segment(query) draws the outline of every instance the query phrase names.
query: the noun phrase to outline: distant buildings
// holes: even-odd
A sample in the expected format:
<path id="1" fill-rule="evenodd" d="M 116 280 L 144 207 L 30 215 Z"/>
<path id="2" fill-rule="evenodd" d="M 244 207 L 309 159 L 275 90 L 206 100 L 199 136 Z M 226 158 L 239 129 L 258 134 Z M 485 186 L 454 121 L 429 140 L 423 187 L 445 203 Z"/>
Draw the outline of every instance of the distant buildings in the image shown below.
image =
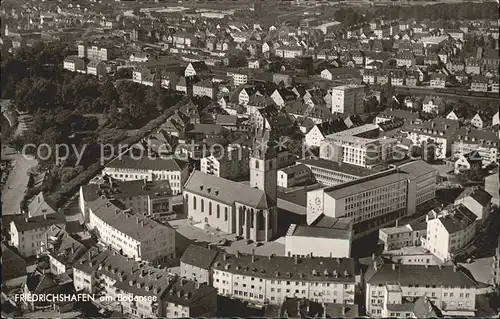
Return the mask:
<path id="1" fill-rule="evenodd" d="M 124 156 L 116 159 L 107 164 L 102 173 L 108 175 L 113 178 L 124 181 L 141 180 L 153 181 L 160 180 L 169 180 L 173 194 L 180 194 L 183 186 L 188 177 L 188 167 L 187 163 L 176 159 L 153 159 L 146 156 L 139 159 Z"/>
<path id="2" fill-rule="evenodd" d="M 86 69 L 85 62 L 80 57 L 74 56 L 67 56 L 63 63 L 63 68 L 72 72 L 85 73 L 86 73 Z"/>
<path id="3" fill-rule="evenodd" d="M 224 151 L 222 155 L 213 154 L 200 159 L 200 168 L 201 172 L 222 178 L 232 180 L 238 179 L 249 175 L 249 153 L 247 149 L 237 149 L 233 150 Z"/>
<path id="4" fill-rule="evenodd" d="M 108 59 L 108 49 L 106 48 L 95 46 L 78 45 L 78 57 L 83 58 L 87 58 L 90 60 L 107 61 Z"/>
<path id="5" fill-rule="evenodd" d="M 350 85 L 343 86 L 339 86 L 331 88 L 332 102 L 332 113 L 349 114 L 349 115 L 362 113 L 364 104 L 363 100 L 365 96 L 365 90 L 364 86 Z"/>
<path id="6" fill-rule="evenodd" d="M 397 140 L 385 137 L 379 137 L 379 126 L 374 124 L 366 124 L 361 126 L 328 135 L 325 138 L 320 145 L 320 158 L 327 159 L 339 163 L 344 163 L 362 167 L 373 167 L 393 158 L 393 150 Z"/>

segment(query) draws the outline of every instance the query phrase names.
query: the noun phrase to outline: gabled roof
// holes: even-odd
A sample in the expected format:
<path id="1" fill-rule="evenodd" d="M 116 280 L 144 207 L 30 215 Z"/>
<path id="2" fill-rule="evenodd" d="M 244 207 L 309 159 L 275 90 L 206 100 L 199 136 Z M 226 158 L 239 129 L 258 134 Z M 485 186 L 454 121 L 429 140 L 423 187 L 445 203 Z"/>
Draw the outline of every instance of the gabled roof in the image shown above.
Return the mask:
<path id="1" fill-rule="evenodd" d="M 482 206 L 485 207 L 491 202 L 492 196 L 482 188 L 467 188 L 459 195 L 455 201 L 455 202 L 459 201 L 468 197 L 470 197 L 476 201 Z"/>
<path id="2" fill-rule="evenodd" d="M 445 228 L 449 234 L 455 233 L 464 229 L 473 223 L 477 218 L 475 214 L 462 204 L 458 204 L 460 205 L 454 207 L 452 211 L 445 215 L 439 218 L 439 220 Z"/>
<path id="3" fill-rule="evenodd" d="M 457 267 L 456 271 L 453 266 L 415 265 L 399 265 L 383 264 L 367 282 L 371 285 L 375 285 L 380 284 L 384 285 L 388 282 L 395 282 L 402 286 L 417 285 L 424 286 L 428 285 L 449 286 L 457 286 L 476 287 L 477 283 L 473 279 L 466 275 L 462 269 Z"/>
<path id="4" fill-rule="evenodd" d="M 204 269 L 208 270 L 219 253 L 219 251 L 217 250 L 206 248 L 195 244 L 191 244 L 185 251 L 180 259 L 180 262 L 183 263 L 194 266 Z"/>
<path id="5" fill-rule="evenodd" d="M 103 195 L 96 200 L 90 203 L 89 207 L 94 215 L 105 223 L 134 239 L 140 242 L 144 241 L 148 237 L 150 233 L 158 229 L 162 229 L 165 231 L 171 227 L 157 222 L 149 217 L 143 215 L 130 213 L 124 205 L 124 204 L 115 199 L 108 198 Z"/>
<path id="6" fill-rule="evenodd" d="M 249 186 L 244 184 L 221 178 L 195 170 L 190 176 L 185 185 L 184 190 L 185 191 L 198 195 L 202 198 L 209 198 L 216 202 L 221 202 L 231 206 L 236 202 L 258 209 L 266 209 L 270 207 L 264 191 Z"/>
<path id="7" fill-rule="evenodd" d="M 146 157 L 143 157 L 139 159 L 135 159 L 127 156 L 122 156 L 124 157 L 119 157 L 113 160 L 106 165 L 106 167 L 115 168 L 127 169 L 150 170 L 154 170 L 177 171 L 175 172 L 181 171 L 188 166 L 186 162 L 176 159 L 154 159 Z"/>

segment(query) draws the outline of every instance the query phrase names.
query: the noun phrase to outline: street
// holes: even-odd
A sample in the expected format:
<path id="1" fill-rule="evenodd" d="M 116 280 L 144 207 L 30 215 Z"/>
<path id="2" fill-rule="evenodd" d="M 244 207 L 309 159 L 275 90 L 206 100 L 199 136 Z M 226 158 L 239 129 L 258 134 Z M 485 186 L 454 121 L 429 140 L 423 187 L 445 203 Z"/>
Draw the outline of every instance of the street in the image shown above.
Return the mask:
<path id="1" fill-rule="evenodd" d="M 12 159 L 13 161 L 12 165 L 13 167 L 9 175 L 4 189 L 2 193 L 2 213 L 6 215 L 20 214 L 19 206 L 23 198 L 26 190 L 29 177 L 27 172 L 31 168 L 37 165 L 36 159 L 16 153 L 13 153 L 10 148 L 2 148 L 2 159 L 7 160 Z"/>

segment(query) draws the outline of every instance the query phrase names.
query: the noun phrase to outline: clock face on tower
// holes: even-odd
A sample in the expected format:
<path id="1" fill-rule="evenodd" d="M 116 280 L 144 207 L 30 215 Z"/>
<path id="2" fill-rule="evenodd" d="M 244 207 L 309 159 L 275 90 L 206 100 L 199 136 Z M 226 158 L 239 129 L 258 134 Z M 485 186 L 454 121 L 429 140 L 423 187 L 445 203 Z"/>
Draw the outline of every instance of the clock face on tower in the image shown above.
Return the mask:
<path id="1" fill-rule="evenodd" d="M 315 200 L 316 205 L 319 205 L 317 206 L 321 205 L 321 201 L 320 197 L 316 197 Z"/>

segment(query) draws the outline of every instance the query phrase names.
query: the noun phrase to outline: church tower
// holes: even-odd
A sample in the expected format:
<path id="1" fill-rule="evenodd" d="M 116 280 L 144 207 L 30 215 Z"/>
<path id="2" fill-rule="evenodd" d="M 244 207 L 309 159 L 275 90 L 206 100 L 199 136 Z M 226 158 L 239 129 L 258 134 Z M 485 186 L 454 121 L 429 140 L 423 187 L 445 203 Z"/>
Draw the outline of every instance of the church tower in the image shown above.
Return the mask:
<path id="1" fill-rule="evenodd" d="M 276 205 L 277 201 L 277 146 L 278 136 L 273 133 L 270 129 L 265 127 L 257 129 L 254 140 L 252 153 L 250 157 L 250 186 L 255 187 L 265 192 L 268 198 Z"/>

